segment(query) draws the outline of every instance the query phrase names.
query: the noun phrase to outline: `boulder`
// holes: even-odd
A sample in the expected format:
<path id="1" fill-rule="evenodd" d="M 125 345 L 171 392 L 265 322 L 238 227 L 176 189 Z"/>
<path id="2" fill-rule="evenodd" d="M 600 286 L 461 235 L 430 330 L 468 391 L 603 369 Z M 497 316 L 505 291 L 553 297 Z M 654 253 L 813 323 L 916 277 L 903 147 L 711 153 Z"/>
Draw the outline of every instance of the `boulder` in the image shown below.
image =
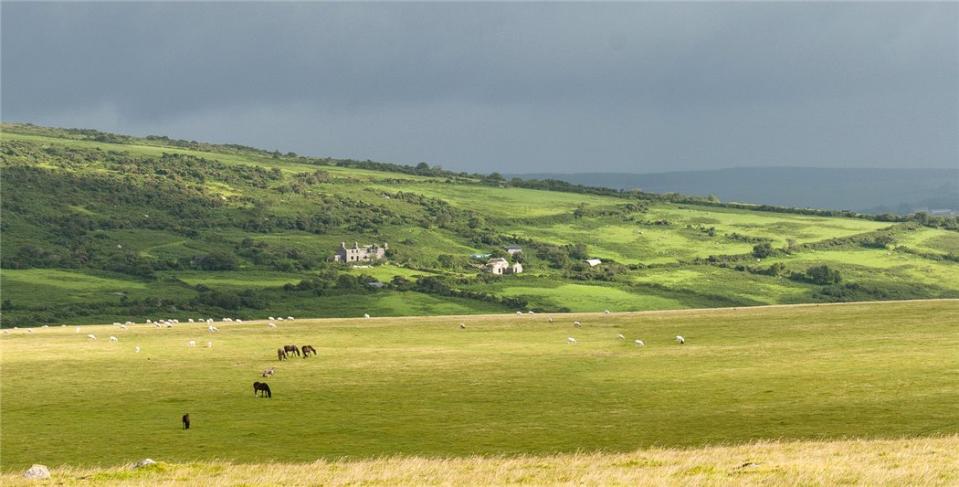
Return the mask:
<path id="1" fill-rule="evenodd" d="M 140 468 L 149 466 L 158 464 L 157 463 L 157 462 L 149 458 L 146 458 L 134 464 L 134 468 Z"/>
<path id="2" fill-rule="evenodd" d="M 23 474 L 26 479 L 47 479 L 51 477 L 48 467 L 39 464 L 35 464 Z"/>

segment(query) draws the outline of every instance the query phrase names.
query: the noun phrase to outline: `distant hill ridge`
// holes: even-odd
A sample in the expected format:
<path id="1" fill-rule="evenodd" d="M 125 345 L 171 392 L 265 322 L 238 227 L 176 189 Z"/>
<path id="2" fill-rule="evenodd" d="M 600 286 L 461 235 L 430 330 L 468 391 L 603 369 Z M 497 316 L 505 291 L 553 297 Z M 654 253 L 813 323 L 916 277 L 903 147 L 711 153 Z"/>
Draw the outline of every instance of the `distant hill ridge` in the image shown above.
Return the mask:
<path id="1" fill-rule="evenodd" d="M 509 175 L 525 179 L 556 179 L 578 184 L 628 190 L 635 189 L 657 193 L 679 193 L 693 195 L 714 195 L 723 201 L 734 201 L 790 207 L 840 209 L 875 214 L 888 212 L 903 215 L 919 211 L 948 210 L 959 213 L 959 169 L 937 169 L 931 168 L 899 169 L 789 167 L 742 167 L 712 170 L 682 171 L 655 173 L 529 173 Z"/>

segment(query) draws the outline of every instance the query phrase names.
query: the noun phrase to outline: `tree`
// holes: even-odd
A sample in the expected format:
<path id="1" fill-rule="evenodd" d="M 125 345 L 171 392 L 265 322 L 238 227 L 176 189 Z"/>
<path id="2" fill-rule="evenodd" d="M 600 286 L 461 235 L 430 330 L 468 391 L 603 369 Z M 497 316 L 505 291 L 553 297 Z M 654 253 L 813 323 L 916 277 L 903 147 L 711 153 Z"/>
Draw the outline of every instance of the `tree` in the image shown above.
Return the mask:
<path id="1" fill-rule="evenodd" d="M 769 242 L 762 242 L 754 246 L 752 254 L 758 258 L 765 258 L 773 254 L 774 250 Z"/>
<path id="2" fill-rule="evenodd" d="M 821 265 L 808 268 L 806 272 L 807 279 L 816 284 L 823 285 L 838 284 L 842 279 L 840 272 L 837 270 L 829 268 L 827 265 Z"/>

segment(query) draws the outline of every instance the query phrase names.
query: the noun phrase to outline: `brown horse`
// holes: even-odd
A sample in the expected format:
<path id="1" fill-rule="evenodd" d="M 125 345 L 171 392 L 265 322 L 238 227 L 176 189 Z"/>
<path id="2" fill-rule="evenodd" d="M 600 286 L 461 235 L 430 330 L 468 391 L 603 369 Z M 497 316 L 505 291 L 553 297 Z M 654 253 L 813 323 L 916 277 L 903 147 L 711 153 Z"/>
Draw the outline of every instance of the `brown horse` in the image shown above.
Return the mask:
<path id="1" fill-rule="evenodd" d="M 283 348 L 278 348 L 277 351 L 278 360 L 282 361 L 288 359 L 288 356 L 286 352 Z"/>
<path id="2" fill-rule="evenodd" d="M 301 348 L 303 358 L 307 358 L 310 354 L 317 355 L 317 351 L 316 350 L 313 346 L 309 345 L 306 345 Z"/>
<path id="3" fill-rule="evenodd" d="M 299 348 L 294 344 L 290 345 L 287 345 L 283 346 L 284 351 L 288 353 L 289 355 L 293 355 L 300 356 L 301 352 Z"/>
<path id="4" fill-rule="evenodd" d="M 254 382 L 253 384 L 254 394 L 256 397 L 259 392 L 261 397 L 271 398 L 272 396 L 270 388 L 268 384 L 259 382 Z"/>

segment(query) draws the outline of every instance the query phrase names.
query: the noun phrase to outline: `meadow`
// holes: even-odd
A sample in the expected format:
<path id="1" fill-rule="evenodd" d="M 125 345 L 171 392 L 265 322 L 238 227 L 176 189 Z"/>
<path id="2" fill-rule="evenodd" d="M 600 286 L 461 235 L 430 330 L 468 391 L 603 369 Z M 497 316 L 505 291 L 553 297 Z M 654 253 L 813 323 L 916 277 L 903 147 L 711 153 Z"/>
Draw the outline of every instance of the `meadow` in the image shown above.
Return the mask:
<path id="1" fill-rule="evenodd" d="M 189 467 L 190 462 L 212 462 L 209 474 L 229 471 L 221 462 L 244 464 L 320 463 L 304 468 L 329 469 L 332 461 L 349 470 L 352 462 L 395 457 L 428 466 L 431 459 L 490 458 L 489 470 L 517 455 L 560 469 L 564 457 L 603 452 L 626 465 L 657 467 L 663 472 L 687 471 L 719 483 L 736 464 L 763 457 L 724 453 L 723 465 L 699 466 L 684 457 L 699 449 L 725 445 L 734 453 L 758 441 L 783 441 L 787 450 L 812 441 L 901 439 L 929 450 L 933 479 L 945 484 L 957 474 L 941 464 L 946 445 L 954 444 L 959 424 L 959 300 L 924 301 L 663 311 L 638 313 L 520 314 L 281 321 L 272 329 L 263 322 L 217 323 L 221 331 L 210 335 L 204 325 L 183 324 L 159 329 L 140 323 L 126 330 L 108 325 L 10 330 L 2 336 L 2 456 L 0 462 L 5 475 L 36 464 L 83 469 L 120 466 L 149 456 L 172 466 L 142 479 L 146 483 Z M 277 362 L 275 348 L 290 343 L 315 345 L 319 357 Z M 251 385 L 267 367 L 276 367 L 272 399 L 254 397 Z M 767 473 L 779 480 L 799 466 L 784 466 Z M 181 430 L 180 415 L 189 412 L 194 421 L 191 430 Z M 270 308 L 270 315 L 299 314 L 294 308 Z M 256 483 L 255 471 L 244 470 L 249 482 Z M 925 471 L 908 468 L 907 475 L 923 476 Z M 676 334 L 687 338 L 683 346 L 673 341 Z M 574 479 L 561 471 L 555 481 Z M 676 460 L 657 460 L 676 452 Z"/>

